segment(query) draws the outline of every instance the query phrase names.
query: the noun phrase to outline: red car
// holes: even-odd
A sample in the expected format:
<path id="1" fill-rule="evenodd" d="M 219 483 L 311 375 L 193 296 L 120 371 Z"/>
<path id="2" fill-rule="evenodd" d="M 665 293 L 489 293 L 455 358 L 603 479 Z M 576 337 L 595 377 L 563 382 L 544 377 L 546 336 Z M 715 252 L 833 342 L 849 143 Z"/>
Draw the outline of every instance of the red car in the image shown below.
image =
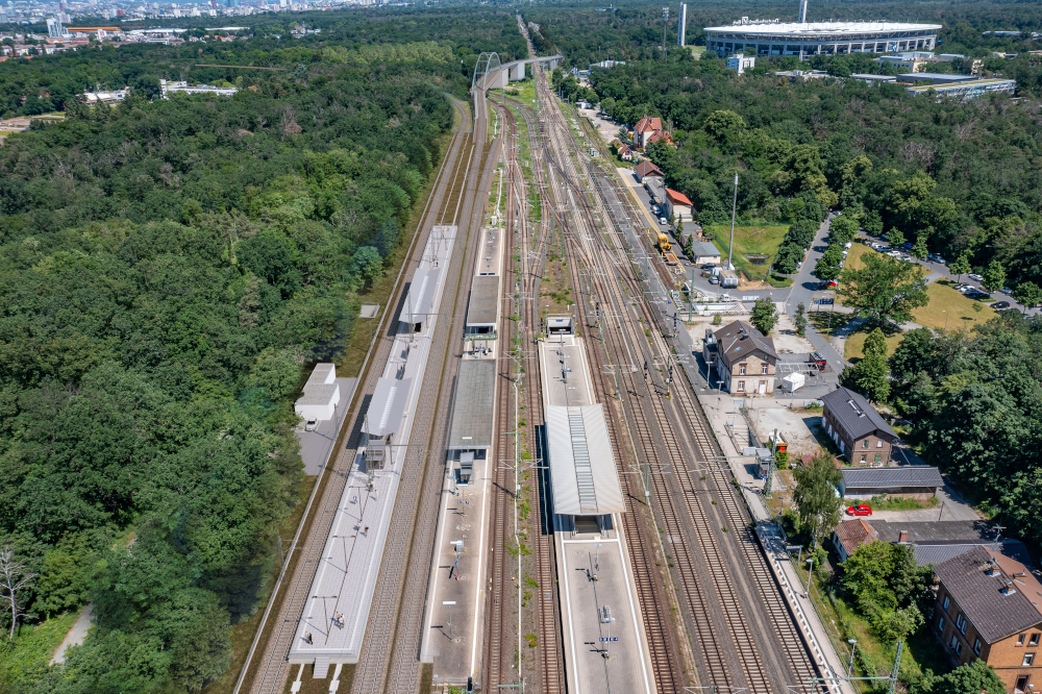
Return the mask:
<path id="1" fill-rule="evenodd" d="M 854 516 L 872 516 L 872 510 L 870 506 L 863 504 L 849 506 L 846 510 L 847 515 Z"/>

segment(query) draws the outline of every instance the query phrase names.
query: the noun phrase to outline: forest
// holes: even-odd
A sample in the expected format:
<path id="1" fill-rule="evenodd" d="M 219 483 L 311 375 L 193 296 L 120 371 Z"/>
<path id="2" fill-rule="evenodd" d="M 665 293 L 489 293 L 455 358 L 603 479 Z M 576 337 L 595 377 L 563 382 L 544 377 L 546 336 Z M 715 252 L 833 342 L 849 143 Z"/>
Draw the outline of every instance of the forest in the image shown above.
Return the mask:
<path id="1" fill-rule="evenodd" d="M 0 640 L 0 691 L 21 693 L 196 692 L 224 673 L 230 664 L 230 628 L 263 604 L 276 560 L 278 528 L 296 502 L 303 483 L 292 404 L 311 362 L 337 358 L 352 328 L 358 293 L 383 272 L 384 258 L 407 236 L 412 211 L 437 163 L 454 115 L 448 95 L 466 98 L 474 50 L 523 50 L 512 14 L 474 11 L 475 23 L 465 28 L 453 12 L 392 11 L 321 13 L 327 32 L 298 45 L 263 37 L 203 47 L 209 58 L 230 64 L 274 66 L 285 70 L 200 73 L 198 48 L 150 46 L 93 49 L 0 65 L 0 96 L 10 109 L 28 91 L 64 110 L 67 120 L 7 137 L 0 149 L 0 450 L 0 562 L 26 580 L 17 594 L 21 632 L 1 612 L 16 638 Z M 60 667 L 22 659 L 33 625 L 92 603 L 94 630 Z M 227 79 L 241 88 L 233 97 L 181 96 L 159 101 L 146 86 L 187 74 L 191 80 Z M 86 107 L 70 96 L 85 83 L 136 88 L 118 107 Z"/>
<path id="2" fill-rule="evenodd" d="M 676 146 L 661 141 L 648 147 L 648 156 L 666 172 L 667 183 L 690 197 L 702 224 L 730 220 L 733 175 L 738 171 L 738 224 L 788 222 L 791 226 L 774 265 L 781 278 L 794 271 L 826 210 L 841 211 L 871 233 L 894 232 L 925 251 L 966 260 L 966 271 L 998 274 L 1028 305 L 1042 301 L 1042 58 L 1026 52 L 1042 48 L 1028 37 L 996 38 L 982 35 L 992 29 L 1040 30 L 1042 8 L 1022 3 L 961 3 L 900 5 L 889 3 L 811 4 L 811 11 L 842 20 L 883 16 L 896 20 L 935 20 L 943 24 L 941 50 L 983 58 L 984 74 L 1002 74 L 1017 78 L 1018 94 L 962 102 L 912 97 L 899 87 L 840 80 L 791 81 L 772 72 L 797 66 L 792 58 L 759 59 L 755 68 L 739 78 L 716 55 L 697 56 L 672 44 L 663 57 L 660 10 L 622 4 L 615 13 L 592 8 L 537 7 L 524 13 L 527 20 L 538 24 L 545 44 L 581 68 L 608 57 L 626 60 L 626 65 L 591 70 L 589 95 L 562 72 L 555 79 L 566 96 L 592 96 L 615 121 L 632 126 L 644 114 L 661 117 Z M 910 427 L 907 436 L 929 462 L 938 465 L 990 514 L 1036 548 L 1042 544 L 1042 526 L 1032 516 L 1042 469 L 1042 373 L 1037 369 L 1040 319 L 1023 320 L 1011 314 L 973 333 L 924 330 L 908 333 L 889 363 L 893 386 L 880 402 Z M 689 7 L 688 36 L 698 40 L 698 27 L 728 22 L 738 15 L 770 16 L 766 5 L 738 4 Z M 864 56 L 816 57 L 809 66 L 839 76 L 880 68 Z M 792 18 L 796 7 L 778 6 L 779 16 Z M 1018 52 L 1016 59 L 993 57 L 992 51 Z M 675 21 L 666 39 L 674 43 Z"/>

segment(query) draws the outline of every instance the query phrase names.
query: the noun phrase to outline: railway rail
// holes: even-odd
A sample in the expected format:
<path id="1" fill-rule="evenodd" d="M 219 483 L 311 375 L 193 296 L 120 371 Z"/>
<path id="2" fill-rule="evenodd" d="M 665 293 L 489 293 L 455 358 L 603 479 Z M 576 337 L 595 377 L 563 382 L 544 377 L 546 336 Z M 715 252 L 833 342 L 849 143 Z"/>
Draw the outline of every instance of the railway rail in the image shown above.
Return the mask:
<path id="1" fill-rule="evenodd" d="M 776 692 L 815 676 L 815 667 L 750 527 L 751 517 L 720 461 L 720 452 L 691 390 L 684 384 L 672 390 L 676 399 L 661 397 L 670 387 L 658 378 L 657 369 L 644 369 L 645 376 L 638 381 L 637 368 L 622 370 L 618 364 L 654 364 L 658 355 L 670 355 L 669 347 L 655 328 L 655 318 L 641 296 L 642 288 L 622 252 L 621 235 L 597 198 L 591 202 L 576 181 L 598 175 L 587 162 L 566 156 L 555 164 L 587 221 L 586 230 L 574 235 L 569 244 L 577 265 L 588 267 L 585 286 L 577 269 L 573 269 L 574 290 L 586 300 L 576 302 L 587 324 L 602 322 L 604 356 L 614 362 L 617 382 L 626 386 L 626 410 L 638 455 L 648 466 L 647 485 L 653 489 L 657 516 L 664 526 L 689 633 L 694 636 L 702 685 L 719 687 L 747 687 L 749 692 Z M 554 126 L 557 152 L 577 152 L 580 147 L 560 116 Z M 556 105 L 543 85 L 541 91 L 548 111 Z M 654 625 L 646 624 L 655 662 Z M 651 460 L 666 461 L 666 469 L 650 470 Z M 601 371 L 609 370 L 599 352 L 593 356 Z M 671 682 L 661 679 L 659 689 L 669 691 Z M 597 221 L 602 221 L 606 234 L 596 232 Z M 592 306 L 596 315 L 589 321 Z"/>
<path id="2" fill-rule="evenodd" d="M 426 206 L 423 211 L 404 264 L 396 280 L 389 310 L 384 312 L 379 331 L 360 374 L 362 383 L 356 390 L 333 456 L 327 471 L 317 482 L 296 535 L 287 552 L 287 557 L 237 684 L 235 692 L 248 691 L 258 694 L 278 694 L 286 689 L 290 667 L 287 657 L 297 624 L 304 607 L 351 468 L 360 442 L 361 414 L 360 409 L 366 393 L 371 393 L 389 356 L 395 330 L 397 314 L 393 309 L 401 300 L 408 269 L 416 267 L 432 226 L 453 218 L 459 213 L 468 163 L 472 153 L 471 133 L 462 127 L 453 135 Z M 468 114 L 462 104 L 454 103 L 457 113 L 465 125 Z"/>

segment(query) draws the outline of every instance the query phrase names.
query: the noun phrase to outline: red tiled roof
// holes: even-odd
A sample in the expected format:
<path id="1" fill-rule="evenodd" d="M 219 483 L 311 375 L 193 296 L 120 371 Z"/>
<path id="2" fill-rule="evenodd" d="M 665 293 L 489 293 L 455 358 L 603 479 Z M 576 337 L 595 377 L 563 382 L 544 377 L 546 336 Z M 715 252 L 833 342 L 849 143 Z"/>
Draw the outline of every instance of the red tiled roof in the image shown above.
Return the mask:
<path id="1" fill-rule="evenodd" d="M 672 189 L 666 188 L 666 197 L 674 204 L 689 206 L 693 206 L 693 203 L 683 194 Z"/>
<path id="2" fill-rule="evenodd" d="M 854 552 L 861 545 L 869 543 L 878 539 L 878 533 L 862 519 L 858 519 L 849 521 L 843 521 L 836 527 L 835 531 L 837 538 L 842 545 L 848 556 Z"/>
<path id="3" fill-rule="evenodd" d="M 661 130 L 662 126 L 661 119 L 644 116 L 637 123 L 634 129 L 637 133 L 650 131 Z"/>

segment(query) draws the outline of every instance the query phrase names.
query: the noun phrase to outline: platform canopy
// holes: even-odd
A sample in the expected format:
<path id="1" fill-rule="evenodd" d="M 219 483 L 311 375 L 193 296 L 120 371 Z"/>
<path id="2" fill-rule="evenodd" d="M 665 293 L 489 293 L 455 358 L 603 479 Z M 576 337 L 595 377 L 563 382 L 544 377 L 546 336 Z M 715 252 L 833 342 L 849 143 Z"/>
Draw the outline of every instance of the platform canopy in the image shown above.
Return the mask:
<path id="1" fill-rule="evenodd" d="M 487 449 L 492 446 L 493 435 L 494 399 L 497 363 L 491 359 L 463 359 L 460 363 L 455 392 L 448 445 L 448 449 L 468 450 Z"/>
<path id="2" fill-rule="evenodd" d="M 418 268 L 414 274 L 400 316 L 400 321 L 411 324 L 422 323 L 427 317 L 435 312 L 433 306 L 436 289 L 440 272 L 440 268 Z"/>
<path id="3" fill-rule="evenodd" d="M 383 437 L 397 432 L 401 425 L 409 395 L 412 379 L 379 378 L 378 382 L 368 409 L 363 426 L 363 431 L 370 436 Z"/>
<path id="4" fill-rule="evenodd" d="M 583 406 L 548 406 L 546 414 L 549 463 L 555 513 L 563 515 L 586 516 L 625 512 L 625 504 L 602 405 L 596 404 Z"/>
<path id="5" fill-rule="evenodd" d="M 472 282 L 470 300 L 466 321 L 466 329 L 471 330 L 486 328 L 494 330 L 498 322 L 499 290 L 500 277 L 496 275 L 478 275 L 473 278 Z"/>

